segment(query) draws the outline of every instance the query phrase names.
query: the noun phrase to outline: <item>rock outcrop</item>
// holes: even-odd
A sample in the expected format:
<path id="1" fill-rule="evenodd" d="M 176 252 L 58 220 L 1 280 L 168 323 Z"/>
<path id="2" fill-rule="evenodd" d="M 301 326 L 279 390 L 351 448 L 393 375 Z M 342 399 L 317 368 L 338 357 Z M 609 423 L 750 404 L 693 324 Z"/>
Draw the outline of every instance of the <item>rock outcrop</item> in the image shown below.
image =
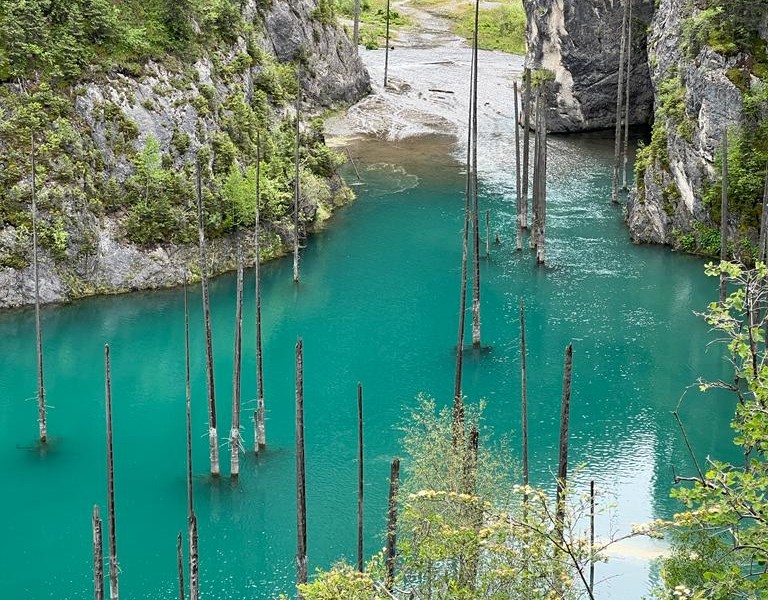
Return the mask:
<path id="1" fill-rule="evenodd" d="M 623 10 L 621 2 L 610 0 L 525 0 L 524 4 L 528 18 L 527 31 L 528 47 L 527 66 L 546 69 L 554 73 L 555 81 L 549 100 L 547 120 L 549 129 L 554 132 L 573 132 L 609 128 L 615 124 L 616 100 Z M 654 9 L 654 0 L 633 0 L 631 74 L 629 83 L 630 97 L 630 123 L 637 124 L 649 122 L 653 109 L 653 91 L 649 82 L 649 72 L 646 48 L 646 33 Z"/>
<path id="2" fill-rule="evenodd" d="M 719 177 L 714 163 L 726 129 L 735 130 L 744 120 L 743 106 L 745 89 L 733 81 L 734 74 L 742 74 L 753 81 L 746 81 L 747 87 L 756 80 L 743 68 L 750 63 L 750 58 L 741 52 L 734 52 L 727 56 L 717 52 L 706 43 L 693 48 L 693 40 L 686 40 L 686 24 L 690 27 L 702 10 L 686 0 L 661 0 L 654 16 L 648 42 L 652 84 L 656 100 L 656 118 L 651 142 L 640 152 L 638 160 L 639 177 L 630 195 L 627 210 L 627 221 L 632 238 L 635 242 L 677 245 L 681 235 L 690 233 L 701 223 L 710 223 L 709 208 L 702 203 L 705 188 Z"/>
<path id="3" fill-rule="evenodd" d="M 96 188 L 92 172 L 108 173 L 109 184 L 120 188 L 136 170 L 136 158 L 150 138 L 157 139 L 164 169 L 180 172 L 194 164 L 196 150 L 206 145 L 213 148 L 213 156 L 236 152 L 240 126 L 237 102 L 254 94 L 254 86 L 262 77 L 280 93 L 280 63 L 302 60 L 302 114 L 319 115 L 324 109 L 351 104 L 370 91 L 369 77 L 355 49 L 341 28 L 318 17 L 318 0 L 248 0 L 243 3 L 243 17 L 255 33 L 249 40 L 238 38 L 226 47 L 200 53 L 193 62 L 148 62 L 138 72 L 112 71 L 80 83 L 72 91 L 65 147 L 72 154 L 60 164 L 51 162 L 39 183 L 49 239 L 58 226 L 60 238 L 44 245 L 41 257 L 41 297 L 44 302 L 60 301 L 97 293 L 110 293 L 175 285 L 196 271 L 197 253 L 194 237 L 151 244 L 133 244 L 126 236 L 126 211 L 109 209 L 111 188 Z M 4 222 L 0 210 L 0 308 L 19 306 L 34 302 L 29 225 Z M 330 172 L 316 177 L 311 173 L 303 194 L 301 213 L 304 228 L 310 230 L 349 197 L 339 177 Z M 279 255 L 294 238 L 292 219 L 282 218 L 272 222 L 264 219 L 263 258 Z M 234 268 L 235 254 L 232 236 L 222 235 L 210 241 L 209 273 L 216 274 Z M 259 101 L 256 114 L 277 129 L 294 117 L 289 103 L 278 103 L 266 94 Z M 210 169 L 216 169 L 216 158 L 210 158 Z M 290 189 L 271 192 L 291 195 Z M 17 93 L 8 88 L 4 97 Z M 21 178 L 20 189 L 29 187 Z"/>

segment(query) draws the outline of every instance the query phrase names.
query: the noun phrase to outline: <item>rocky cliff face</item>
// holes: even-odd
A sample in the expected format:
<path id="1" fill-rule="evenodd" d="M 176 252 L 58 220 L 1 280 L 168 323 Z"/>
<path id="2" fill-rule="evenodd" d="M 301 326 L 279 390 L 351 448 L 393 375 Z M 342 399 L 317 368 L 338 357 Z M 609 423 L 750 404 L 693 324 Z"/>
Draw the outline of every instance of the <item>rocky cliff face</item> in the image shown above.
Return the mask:
<path id="1" fill-rule="evenodd" d="M 653 19 L 648 42 L 649 63 L 656 102 L 656 118 L 651 142 L 639 153 L 636 184 L 629 197 L 627 220 L 633 240 L 638 242 L 678 245 L 683 237 L 712 224 L 709 207 L 702 201 L 706 190 L 720 176 L 714 164 L 726 129 L 734 133 L 744 121 L 744 93 L 759 81 L 749 72 L 754 57 L 733 47 L 713 48 L 711 44 L 714 37 L 704 28 L 717 26 L 705 20 L 723 19 L 723 15 L 707 16 L 705 3 L 692 3 L 685 0 L 661 0 Z M 738 217 L 731 220 L 734 230 L 742 228 Z M 697 240 L 689 240 L 687 249 L 696 251 Z M 763 39 L 767 39 L 763 22 Z M 697 26 L 703 31 L 697 34 Z"/>
<path id="2" fill-rule="evenodd" d="M 290 145 L 291 102 L 280 99 L 290 81 L 280 63 L 302 60 L 302 112 L 317 115 L 326 108 L 350 104 L 370 91 L 370 80 L 354 47 L 340 28 L 318 17 L 318 0 L 247 0 L 242 11 L 251 37 L 239 37 L 223 48 L 201 52 L 193 62 L 149 62 L 134 72 L 110 72 L 79 84 L 65 96 L 61 125 L 51 125 L 52 133 L 41 146 L 41 153 L 54 147 L 57 154 L 39 167 L 38 179 L 43 248 L 41 259 L 41 295 L 44 302 L 58 301 L 95 293 L 108 293 L 173 285 L 196 272 L 197 252 L 191 228 L 193 166 L 199 148 L 209 148 L 203 166 L 211 178 L 212 194 L 219 194 L 228 173 L 220 162 L 239 165 L 244 151 L 243 131 L 267 127 L 277 131 L 264 152 L 278 155 L 280 144 Z M 131 242 L 125 230 L 155 227 L 155 222 L 142 222 L 142 212 L 111 207 L 112 200 L 135 175 L 151 140 L 157 140 L 158 164 L 151 168 L 175 182 L 172 176 L 184 174 L 183 198 L 164 212 L 171 218 L 191 220 L 178 239 L 139 244 Z M 0 211 L 0 307 L 18 306 L 34 302 L 29 215 L 29 177 L 25 170 L 5 196 L 5 209 Z M 304 229 L 310 229 L 348 198 L 341 180 L 326 165 L 334 162 L 327 157 L 318 133 L 304 126 L 304 133 L 317 148 L 307 159 L 314 162 L 302 174 L 303 194 L 301 212 Z M 274 215 L 264 214 L 263 258 L 279 254 L 296 233 L 286 215 L 291 189 L 267 189 Z M 214 274 L 233 268 L 235 252 L 231 235 L 223 227 L 211 242 L 209 271 Z M 0 93 L 0 113 L 20 113 L 19 89 L 9 84 Z M 13 140 L 13 132 L 5 132 L 5 140 Z M 8 158 L 3 166 L 19 166 Z"/>
<path id="3" fill-rule="evenodd" d="M 533 68 L 544 68 L 554 73 L 555 82 L 548 109 L 548 128 L 554 132 L 572 132 L 613 127 L 615 123 L 616 99 L 623 9 L 620 2 L 605 0 L 524 0 L 528 21 L 527 29 L 528 47 L 527 65 Z M 633 0 L 631 74 L 629 86 L 630 92 L 630 122 L 635 124 L 648 122 L 652 114 L 653 92 L 649 84 L 649 73 L 646 49 L 646 33 L 653 10 L 653 0 Z"/>

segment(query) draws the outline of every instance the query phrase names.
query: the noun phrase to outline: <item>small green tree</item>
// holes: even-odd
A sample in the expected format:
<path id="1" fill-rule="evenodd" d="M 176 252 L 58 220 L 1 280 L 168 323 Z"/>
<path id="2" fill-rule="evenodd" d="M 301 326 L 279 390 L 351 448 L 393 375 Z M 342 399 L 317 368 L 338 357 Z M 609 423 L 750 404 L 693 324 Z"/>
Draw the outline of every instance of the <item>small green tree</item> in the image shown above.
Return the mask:
<path id="1" fill-rule="evenodd" d="M 735 415 L 731 425 L 734 431 L 734 442 L 743 452 L 745 464 L 737 465 L 709 458 L 703 467 L 695 459 L 696 473 L 689 477 L 676 477 L 677 483 L 686 485 L 673 490 L 673 495 L 685 504 L 687 510 L 675 515 L 674 553 L 662 563 L 663 584 L 662 597 L 674 594 L 682 598 L 745 599 L 764 598 L 768 592 L 768 461 L 765 454 L 768 448 L 768 356 L 765 343 L 766 305 L 768 298 L 768 270 L 761 262 L 752 270 L 740 265 L 725 262 L 718 265 L 707 264 L 707 275 L 718 276 L 723 272 L 736 289 L 723 304 L 711 303 L 704 316 L 708 324 L 723 334 L 735 375 L 734 383 L 700 381 L 701 391 L 717 388 L 732 391 L 735 399 Z"/>

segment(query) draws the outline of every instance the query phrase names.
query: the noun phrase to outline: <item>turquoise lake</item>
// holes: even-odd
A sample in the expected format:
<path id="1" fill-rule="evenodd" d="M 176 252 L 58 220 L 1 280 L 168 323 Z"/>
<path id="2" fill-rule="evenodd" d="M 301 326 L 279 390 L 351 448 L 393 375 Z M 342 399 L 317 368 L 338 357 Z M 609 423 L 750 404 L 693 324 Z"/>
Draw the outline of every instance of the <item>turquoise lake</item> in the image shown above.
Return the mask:
<path id="1" fill-rule="evenodd" d="M 355 187 L 360 199 L 339 212 L 302 252 L 300 286 L 293 285 L 290 257 L 263 267 L 263 309 L 268 449 L 257 458 L 247 453 L 238 483 L 229 481 L 227 452 L 222 448 L 222 477 L 213 483 L 207 476 L 207 415 L 199 285 L 191 292 L 195 497 L 200 529 L 202 593 L 208 599 L 267 599 L 292 590 L 295 569 L 294 346 L 298 336 L 304 339 L 310 571 L 344 557 L 353 561 L 356 545 L 356 384 L 364 382 L 366 410 L 366 552 L 382 548 L 389 462 L 399 451 L 399 427 L 422 391 L 446 406 L 452 397 L 458 301 L 464 178 L 448 154 L 439 166 L 403 148 L 403 164 L 391 164 L 398 147 L 387 146 L 386 155 L 369 145 L 358 150 L 363 184 Z M 551 488 L 556 467 L 563 352 L 569 340 L 575 345 L 570 454 L 578 487 L 593 479 L 615 504 L 613 526 L 620 529 L 676 510 L 669 496 L 673 466 L 682 473 L 690 464 L 671 413 L 681 395 L 698 377 L 723 378 L 728 372 L 719 347 L 704 348 L 713 337 L 697 315 L 716 295 L 716 282 L 703 274 L 703 261 L 661 248 L 632 246 L 619 209 L 610 204 L 611 139 L 595 135 L 551 139 L 548 220 L 548 267 L 536 267 L 530 251 L 514 251 L 514 172 L 481 180 L 482 207 L 492 210 L 492 226 L 502 240 L 483 264 L 483 338 L 493 351 L 465 361 L 465 393 L 471 403 L 485 397 L 487 424 L 517 441 L 520 419 L 519 300 L 525 299 L 528 320 L 531 463 L 533 482 Z M 34 314 L 30 309 L 0 313 L 0 468 L 4 481 L 0 502 L 0 598 L 92 598 L 90 515 L 94 503 L 106 507 L 103 347 L 108 342 L 112 349 L 117 526 L 121 594 L 126 598 L 176 598 L 176 534 L 186 528 L 183 295 L 180 289 L 90 299 L 43 310 L 50 445 L 44 452 L 37 448 Z M 211 289 L 220 440 L 226 439 L 230 421 L 235 276 L 213 279 Z M 700 456 L 732 457 L 729 428 L 732 400 L 692 390 L 682 412 L 693 444 Z M 659 548 L 658 543 L 637 542 L 597 570 L 598 578 L 622 574 L 598 588 L 601 598 L 639 599 L 647 591 L 649 568 L 642 555 Z M 246 278 L 243 387 L 245 439 L 251 449 L 254 377 L 253 271 Z M 609 528 L 607 516 L 601 518 L 601 531 Z"/>

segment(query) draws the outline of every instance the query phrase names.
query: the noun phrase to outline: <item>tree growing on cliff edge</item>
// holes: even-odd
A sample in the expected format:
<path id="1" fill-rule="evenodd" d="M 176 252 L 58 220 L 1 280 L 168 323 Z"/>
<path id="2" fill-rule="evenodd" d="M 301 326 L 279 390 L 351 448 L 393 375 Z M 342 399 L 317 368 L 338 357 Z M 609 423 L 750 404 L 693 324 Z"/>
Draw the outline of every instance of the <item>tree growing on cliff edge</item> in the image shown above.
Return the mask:
<path id="1" fill-rule="evenodd" d="M 695 472 L 692 476 L 675 476 L 675 482 L 686 486 L 673 489 L 673 496 L 685 503 L 686 510 L 675 516 L 673 553 L 662 564 L 663 586 L 660 596 L 699 599 L 763 598 L 768 591 L 768 426 L 768 351 L 766 347 L 765 329 L 768 318 L 766 312 L 768 268 L 760 262 L 752 271 L 734 263 L 707 264 L 707 274 L 713 276 L 725 275 L 736 289 L 723 303 L 712 302 L 703 316 L 712 328 L 723 335 L 734 370 L 734 382 L 699 382 L 700 390 L 723 389 L 733 392 L 736 407 L 731 426 L 734 430 L 734 442 L 743 451 L 744 463 L 739 465 L 708 458 L 704 464 L 699 463 L 691 449 Z"/>

